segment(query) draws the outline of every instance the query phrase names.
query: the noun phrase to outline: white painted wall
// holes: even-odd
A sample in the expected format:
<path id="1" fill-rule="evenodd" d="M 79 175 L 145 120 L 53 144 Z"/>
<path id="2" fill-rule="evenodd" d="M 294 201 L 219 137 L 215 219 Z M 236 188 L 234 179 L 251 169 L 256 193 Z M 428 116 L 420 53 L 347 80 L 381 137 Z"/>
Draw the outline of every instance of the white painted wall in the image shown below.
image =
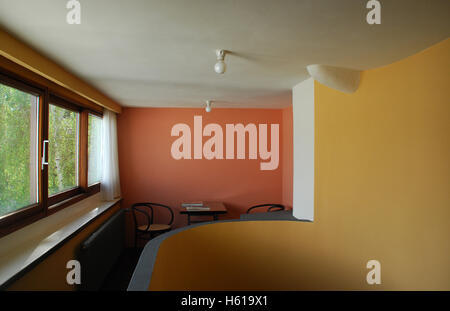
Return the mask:
<path id="1" fill-rule="evenodd" d="M 295 218 L 305 220 L 313 221 L 314 217 L 314 80 L 310 78 L 294 86 L 292 95 L 293 107 L 293 202 L 293 214 Z"/>

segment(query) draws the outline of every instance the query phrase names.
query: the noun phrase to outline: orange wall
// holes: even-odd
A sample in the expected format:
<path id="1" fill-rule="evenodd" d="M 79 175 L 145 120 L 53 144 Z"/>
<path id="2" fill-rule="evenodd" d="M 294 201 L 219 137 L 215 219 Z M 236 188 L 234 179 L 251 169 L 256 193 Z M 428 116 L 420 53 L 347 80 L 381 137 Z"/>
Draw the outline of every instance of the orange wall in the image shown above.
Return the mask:
<path id="1" fill-rule="evenodd" d="M 193 119 L 195 115 L 203 115 L 203 126 L 209 123 L 218 123 L 225 131 L 225 124 L 249 123 L 260 124 L 280 124 L 280 137 L 282 133 L 282 111 L 278 109 L 214 109 L 209 114 L 202 109 L 160 108 L 125 108 L 118 118 L 119 158 L 122 196 L 125 208 L 138 201 L 151 201 L 171 205 L 175 210 L 175 226 L 186 225 L 186 216 L 180 216 L 177 211 L 182 201 L 204 200 L 224 201 L 230 211 L 226 218 L 237 217 L 252 205 L 263 203 L 282 202 L 282 146 L 280 146 L 280 166 L 274 171 L 260 171 L 260 157 L 256 160 L 204 160 L 174 160 L 171 155 L 171 146 L 176 137 L 171 136 L 172 126 L 178 123 L 187 123 L 193 129 Z"/>

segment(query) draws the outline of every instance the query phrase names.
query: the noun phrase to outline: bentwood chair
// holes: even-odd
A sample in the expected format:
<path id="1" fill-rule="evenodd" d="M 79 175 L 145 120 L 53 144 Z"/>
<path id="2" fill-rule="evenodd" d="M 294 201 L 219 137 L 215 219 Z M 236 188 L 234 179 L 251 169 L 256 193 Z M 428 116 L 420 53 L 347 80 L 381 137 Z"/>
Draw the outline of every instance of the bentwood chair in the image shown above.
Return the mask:
<path id="1" fill-rule="evenodd" d="M 136 248 L 137 244 L 137 241 L 139 238 L 144 239 L 151 239 L 155 236 L 169 231 L 173 228 L 171 226 L 174 219 L 174 214 L 172 209 L 168 206 L 157 203 L 153 203 L 145 202 L 143 203 L 137 203 L 133 204 L 131 208 L 134 220 L 135 226 L 135 239 L 134 244 Z M 168 224 L 158 224 L 153 223 L 154 219 L 154 207 L 161 207 L 167 209 L 170 213 L 170 220 Z M 143 224 L 140 220 L 144 219 L 145 221 Z"/>
<path id="2" fill-rule="evenodd" d="M 258 208 L 263 208 L 267 207 L 266 213 L 267 212 L 280 211 L 285 210 L 285 206 L 281 204 L 259 204 L 261 205 L 256 205 L 249 208 L 246 213 L 249 214 L 250 212 L 251 211 Z"/>

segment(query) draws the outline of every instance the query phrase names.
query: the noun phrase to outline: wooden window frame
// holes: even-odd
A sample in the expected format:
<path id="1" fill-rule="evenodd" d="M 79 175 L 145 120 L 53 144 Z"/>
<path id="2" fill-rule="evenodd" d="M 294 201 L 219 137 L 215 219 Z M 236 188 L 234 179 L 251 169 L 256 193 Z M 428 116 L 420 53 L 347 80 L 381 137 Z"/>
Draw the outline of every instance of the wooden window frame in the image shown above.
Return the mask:
<path id="1" fill-rule="evenodd" d="M 100 183 L 88 186 L 88 119 L 89 113 L 94 114 L 99 117 L 103 117 L 103 108 L 93 103 L 84 104 L 77 100 L 79 98 L 76 94 L 66 93 L 63 95 L 57 90 L 51 89 L 52 83 L 38 83 L 27 78 L 34 73 L 26 72 L 26 78 L 11 71 L 0 67 L 0 83 L 34 95 L 39 97 L 38 118 L 38 135 L 37 140 L 38 146 L 37 163 L 39 172 L 38 175 L 38 203 L 23 207 L 18 210 L 6 215 L 0 217 L 0 237 L 8 234 L 71 205 L 100 191 Z M 48 166 L 44 166 L 44 169 L 40 169 L 42 165 L 42 141 L 48 140 L 49 114 L 49 105 L 52 104 L 79 113 L 78 142 L 78 186 L 52 196 L 48 197 Z M 23 68 L 19 68 L 22 74 Z"/>

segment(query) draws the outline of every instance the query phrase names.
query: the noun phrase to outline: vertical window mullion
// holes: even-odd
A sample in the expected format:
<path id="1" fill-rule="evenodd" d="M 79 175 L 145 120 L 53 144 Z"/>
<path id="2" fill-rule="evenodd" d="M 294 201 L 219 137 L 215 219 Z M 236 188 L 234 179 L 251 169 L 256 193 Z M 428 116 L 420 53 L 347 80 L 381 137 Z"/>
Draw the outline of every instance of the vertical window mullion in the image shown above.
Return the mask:
<path id="1" fill-rule="evenodd" d="M 84 191 L 88 191 L 88 111 L 84 110 L 80 114 L 80 127 L 79 133 L 80 137 L 79 142 L 79 185 Z"/>
<path id="2" fill-rule="evenodd" d="M 41 115 L 41 140 L 39 145 L 41 149 L 40 153 L 40 168 L 42 184 L 41 192 L 42 198 L 42 203 L 45 213 L 48 214 L 48 165 L 42 165 L 43 147 L 43 142 L 49 139 L 48 132 L 49 134 L 49 93 L 48 88 L 46 88 L 42 103 Z M 45 162 L 46 160 L 48 164 L 49 150 L 51 147 L 49 143 L 47 147 L 46 157 Z"/>

